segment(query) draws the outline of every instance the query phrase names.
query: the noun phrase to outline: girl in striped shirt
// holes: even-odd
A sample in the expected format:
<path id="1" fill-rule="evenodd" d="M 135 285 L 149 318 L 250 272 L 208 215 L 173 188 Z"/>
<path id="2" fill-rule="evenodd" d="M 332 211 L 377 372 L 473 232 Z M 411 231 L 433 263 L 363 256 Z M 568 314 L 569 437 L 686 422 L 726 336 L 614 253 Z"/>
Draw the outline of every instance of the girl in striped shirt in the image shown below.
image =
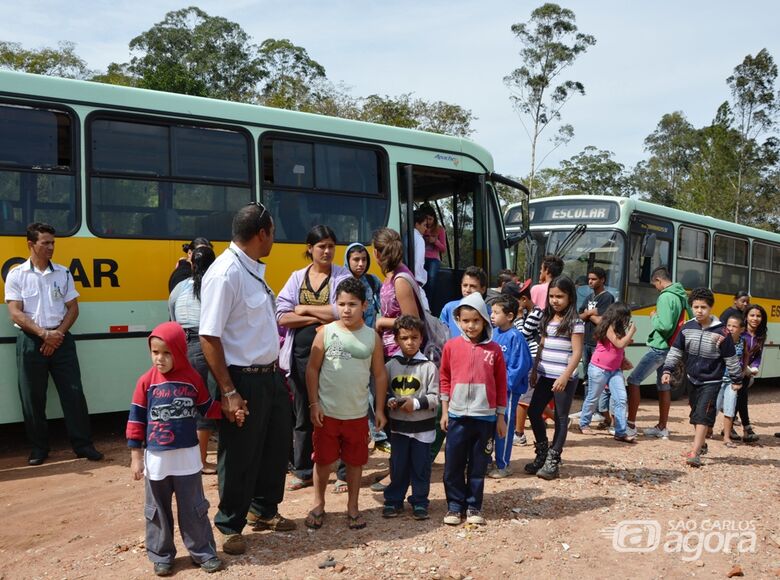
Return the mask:
<path id="1" fill-rule="evenodd" d="M 528 412 L 535 438 L 535 460 L 524 467 L 526 472 L 548 480 L 558 478 L 560 458 L 567 434 L 568 417 L 578 380 L 577 369 L 583 351 L 584 324 L 577 315 L 575 286 L 571 279 L 565 276 L 560 276 L 551 282 L 548 291 L 548 302 L 541 323 L 541 338 L 531 381 L 535 388 Z M 555 429 L 552 444 L 549 444 L 542 412 L 552 398 L 555 403 Z"/>

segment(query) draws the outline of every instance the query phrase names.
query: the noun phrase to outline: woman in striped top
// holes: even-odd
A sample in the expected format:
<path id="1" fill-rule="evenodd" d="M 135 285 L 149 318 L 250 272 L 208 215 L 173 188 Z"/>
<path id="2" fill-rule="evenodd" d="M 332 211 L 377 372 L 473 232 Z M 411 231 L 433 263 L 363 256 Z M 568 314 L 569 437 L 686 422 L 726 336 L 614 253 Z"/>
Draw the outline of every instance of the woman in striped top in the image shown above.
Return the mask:
<path id="1" fill-rule="evenodd" d="M 541 339 L 531 380 L 535 387 L 528 413 L 534 433 L 536 457 L 533 462 L 525 466 L 526 472 L 548 480 L 557 478 L 560 458 L 567 434 L 568 417 L 578 380 L 577 369 L 582 354 L 584 333 L 584 324 L 577 315 L 575 286 L 571 279 L 565 276 L 560 276 L 551 282 L 548 291 L 548 303 L 541 322 Z M 555 402 L 555 429 L 552 444 L 549 444 L 542 412 L 552 398 Z"/>

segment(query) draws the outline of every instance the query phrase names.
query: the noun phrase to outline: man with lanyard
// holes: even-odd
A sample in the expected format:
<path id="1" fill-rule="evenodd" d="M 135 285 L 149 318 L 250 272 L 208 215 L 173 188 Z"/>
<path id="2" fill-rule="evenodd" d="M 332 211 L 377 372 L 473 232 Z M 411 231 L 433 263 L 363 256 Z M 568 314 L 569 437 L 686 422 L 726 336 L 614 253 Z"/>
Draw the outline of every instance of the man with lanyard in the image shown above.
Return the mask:
<path id="1" fill-rule="evenodd" d="M 278 514 L 278 506 L 282 501 L 292 434 L 290 398 L 278 368 L 279 342 L 276 323 L 274 294 L 264 280 L 265 264 L 259 260 L 269 255 L 274 241 L 274 225 L 270 213 L 260 203 L 251 203 L 238 211 L 233 220 L 233 240 L 228 249 L 217 258 L 203 278 L 201 296 L 200 340 L 207 363 L 217 383 L 224 417 L 220 426 L 218 454 L 219 510 L 215 517 L 215 525 L 224 536 L 223 551 L 228 554 L 243 554 L 247 547 L 242 531 L 248 520 L 259 530 L 290 531 L 296 524 Z"/>
<path id="2" fill-rule="evenodd" d="M 643 435 L 650 437 L 654 437 L 666 440 L 669 436 L 667 424 L 671 402 L 671 386 L 661 382 L 663 366 L 671 345 L 686 315 L 691 319 L 692 315 L 684 287 L 678 282 L 673 283 L 669 272 L 666 267 L 660 266 L 651 273 L 651 283 L 659 293 L 656 308 L 651 315 L 651 329 L 647 342 L 648 350 L 627 379 L 628 387 L 628 436 L 635 436 L 637 432 L 635 422 L 641 398 L 640 389 L 641 382 L 654 371 L 656 372 L 656 385 L 658 390 L 659 420 L 656 426 L 645 429 Z"/>
<path id="3" fill-rule="evenodd" d="M 79 315 L 77 296 L 73 278 L 68 269 L 51 261 L 54 251 L 56 229 L 45 223 L 32 223 L 27 228 L 27 243 L 31 257 L 8 274 L 5 287 L 5 298 L 12 321 L 19 330 L 17 340 L 18 383 L 27 436 L 33 447 L 27 462 L 32 466 L 41 465 L 49 455 L 48 425 L 45 411 L 49 373 L 52 377 L 58 392 L 71 445 L 78 457 L 96 461 L 101 460 L 104 456 L 94 448 L 91 437 L 88 409 L 82 386 L 79 363 L 74 340 L 69 330 Z"/>
<path id="4" fill-rule="evenodd" d="M 609 306 L 615 302 L 614 296 L 605 289 L 606 273 L 602 267 L 593 267 L 588 271 L 587 282 L 591 291 L 579 312 L 579 317 L 585 324 L 583 356 L 584 371 L 586 376 L 589 364 L 596 347 L 596 342 L 594 338 L 594 331 Z"/>

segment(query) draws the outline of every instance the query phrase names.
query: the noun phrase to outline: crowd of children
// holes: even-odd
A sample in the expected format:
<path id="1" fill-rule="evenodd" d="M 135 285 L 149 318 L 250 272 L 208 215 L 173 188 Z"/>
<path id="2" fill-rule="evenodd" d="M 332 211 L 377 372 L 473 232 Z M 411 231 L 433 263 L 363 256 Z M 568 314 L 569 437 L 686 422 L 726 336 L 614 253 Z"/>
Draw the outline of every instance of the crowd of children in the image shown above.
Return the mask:
<path id="1" fill-rule="evenodd" d="M 510 464 L 513 445 L 526 445 L 525 424 L 529 419 L 534 435 L 534 458 L 523 470 L 546 480 L 557 478 L 570 424 L 569 412 L 579 380 L 578 370 L 583 354 L 585 322 L 578 310 L 576 288 L 556 257 L 543 258 L 543 298 L 528 280 L 520 284 L 506 272 L 486 305 L 487 275 L 479 267 L 467 267 L 461 281 L 462 298 L 444 305 L 440 319 L 451 329 L 438 366 L 422 353 L 427 330 L 422 317 L 400 314 L 392 323 L 393 354 L 386 359 L 387 343 L 373 328 L 378 312 L 379 282 L 366 273 L 370 259 L 366 247 L 355 243 L 347 249 L 345 263 L 354 276 L 341 281 L 334 290 L 338 319 L 317 329 L 305 375 L 313 433 L 314 503 L 303 523 L 312 530 L 321 528 L 325 518 L 325 491 L 332 468 L 339 462 L 339 476 L 348 494 L 346 521 L 349 530 L 366 527 L 358 503 L 362 468 L 368 462 L 369 413 L 371 409 L 371 437 L 379 442 L 389 435 L 390 481 L 384 490 L 383 518 L 399 517 L 408 501 L 413 519 L 428 519 L 432 458 L 446 435 L 443 486 L 448 504 L 443 523 L 485 525 L 482 509 L 485 477 L 503 478 L 512 474 Z M 169 575 L 175 553 L 173 542 L 172 495 L 176 495 L 181 532 L 193 561 L 209 573 L 220 569 L 200 475 L 202 466 L 196 433 L 197 411 L 205 417 L 219 416 L 203 380 L 187 360 L 185 336 L 179 324 L 172 322 L 159 325 L 148 338 L 153 367 L 139 379 L 134 395 L 127 430 L 133 477 L 146 481 L 147 550 L 157 575 Z M 690 384 L 690 419 L 695 435 L 686 462 L 698 468 L 719 410 L 724 414 L 723 439 L 725 447 L 735 447 L 734 418 L 740 413 L 746 442 L 755 440 L 747 413 L 747 388 L 759 370 L 767 325 L 766 312 L 758 305 L 749 305 L 721 320 L 712 315 L 713 292 L 697 287 L 687 297 L 694 316 L 680 327 L 663 364 L 662 382 L 667 385 L 681 364 Z M 586 369 L 588 386 L 578 425 L 581 434 L 594 435 L 590 422 L 606 389 L 615 440 L 626 443 L 637 443 L 627 424 L 627 394 L 623 371 L 632 367 L 624 355 L 636 332 L 629 307 L 617 301 L 591 317 L 595 346 Z M 552 440 L 548 439 L 546 421 L 549 417 L 555 422 Z"/>

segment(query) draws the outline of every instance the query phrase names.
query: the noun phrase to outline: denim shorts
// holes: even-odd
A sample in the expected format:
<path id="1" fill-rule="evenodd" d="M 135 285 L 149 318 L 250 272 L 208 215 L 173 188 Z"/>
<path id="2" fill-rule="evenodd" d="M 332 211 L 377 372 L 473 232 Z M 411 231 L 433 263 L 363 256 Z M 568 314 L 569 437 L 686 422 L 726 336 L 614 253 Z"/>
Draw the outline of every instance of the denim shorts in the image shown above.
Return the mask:
<path id="1" fill-rule="evenodd" d="M 656 373 L 656 384 L 658 391 L 671 391 L 671 385 L 666 384 L 662 384 L 661 379 L 663 372 L 663 365 L 669 350 L 650 347 L 648 351 L 637 364 L 628 378 L 627 383 L 631 385 L 641 385 L 643 380 L 646 379 L 654 370 Z"/>
<path id="2" fill-rule="evenodd" d="M 731 386 L 732 384 L 730 380 L 723 380 L 717 399 L 717 410 L 723 412 L 724 416 L 731 418 L 735 418 L 736 411 L 738 392 L 733 390 Z"/>

